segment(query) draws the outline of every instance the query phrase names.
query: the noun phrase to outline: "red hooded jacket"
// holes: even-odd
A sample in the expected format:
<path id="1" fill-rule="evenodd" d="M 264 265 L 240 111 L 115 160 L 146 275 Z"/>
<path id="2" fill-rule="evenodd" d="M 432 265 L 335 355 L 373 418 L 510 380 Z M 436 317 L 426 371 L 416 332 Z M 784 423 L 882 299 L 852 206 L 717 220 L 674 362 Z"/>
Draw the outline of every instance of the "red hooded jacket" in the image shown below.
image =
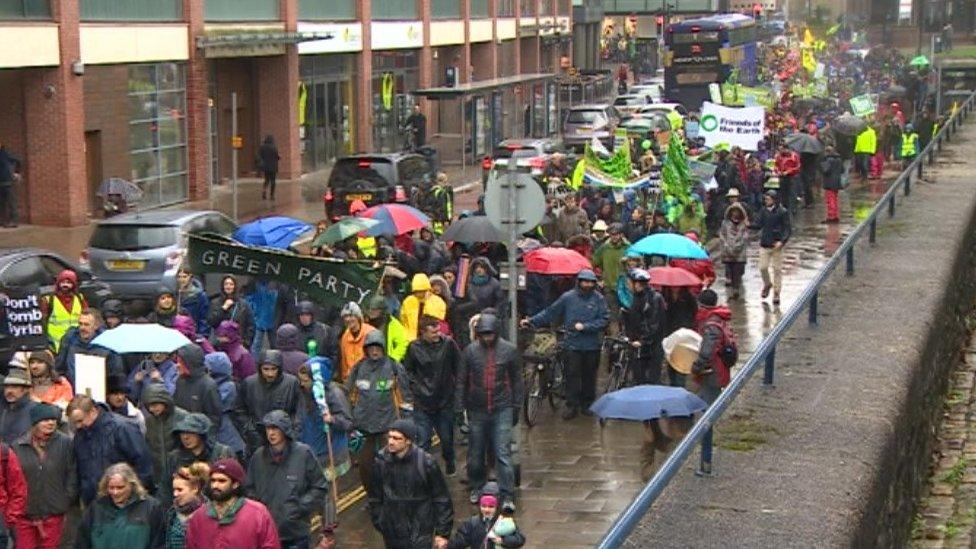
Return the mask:
<path id="1" fill-rule="evenodd" d="M 777 172 L 789 176 L 794 176 L 798 174 L 801 168 L 799 155 L 796 152 L 790 151 L 785 154 L 779 152 L 775 158 L 775 165 Z"/>
<path id="2" fill-rule="evenodd" d="M 8 445 L 0 443 L 0 505 L 5 523 L 11 528 L 25 517 L 28 490 L 27 483 L 16 454 Z"/>
<path id="3" fill-rule="evenodd" d="M 695 319 L 696 331 L 703 336 L 700 351 L 700 357 L 708 357 L 709 365 L 718 377 L 718 383 L 721 388 L 727 386 L 730 380 L 730 371 L 723 362 L 719 354 L 725 344 L 725 331 L 731 329 L 727 326 L 733 316 L 731 310 L 725 306 L 699 307 Z M 696 376 L 696 380 L 700 380 L 702 376 Z"/>

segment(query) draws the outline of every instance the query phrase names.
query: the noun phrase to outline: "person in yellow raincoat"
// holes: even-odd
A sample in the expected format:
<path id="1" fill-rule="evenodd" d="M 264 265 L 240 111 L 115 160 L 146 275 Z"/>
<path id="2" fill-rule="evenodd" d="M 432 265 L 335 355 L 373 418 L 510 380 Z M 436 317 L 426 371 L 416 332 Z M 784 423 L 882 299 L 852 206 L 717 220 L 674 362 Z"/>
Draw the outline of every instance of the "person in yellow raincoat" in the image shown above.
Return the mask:
<path id="1" fill-rule="evenodd" d="M 418 336 L 420 318 L 424 315 L 428 315 L 443 321 L 447 316 L 447 305 L 442 299 L 431 291 L 431 284 L 427 275 L 423 273 L 416 273 L 411 282 L 411 295 L 405 298 L 401 306 L 400 320 L 406 330 L 408 336 L 411 341 L 415 340 Z"/>

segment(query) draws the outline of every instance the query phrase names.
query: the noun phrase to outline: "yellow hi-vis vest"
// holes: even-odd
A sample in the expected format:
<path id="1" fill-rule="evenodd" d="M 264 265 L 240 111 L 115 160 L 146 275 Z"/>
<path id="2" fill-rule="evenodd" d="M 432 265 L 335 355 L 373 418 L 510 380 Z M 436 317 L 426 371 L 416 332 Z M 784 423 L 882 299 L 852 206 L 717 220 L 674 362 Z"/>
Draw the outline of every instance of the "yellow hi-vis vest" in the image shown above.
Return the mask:
<path id="1" fill-rule="evenodd" d="M 909 158 L 914 157 L 917 153 L 917 143 L 919 135 L 913 132 L 908 134 L 903 134 L 901 148 L 901 158 Z"/>
<path id="2" fill-rule="evenodd" d="M 73 296 L 71 310 L 69 311 L 64 307 L 60 299 L 53 295 L 48 296 L 50 307 L 50 312 L 47 323 L 47 336 L 51 340 L 55 355 L 59 352 L 60 341 L 70 328 L 78 325 L 83 306 L 82 302 L 79 296 Z"/>

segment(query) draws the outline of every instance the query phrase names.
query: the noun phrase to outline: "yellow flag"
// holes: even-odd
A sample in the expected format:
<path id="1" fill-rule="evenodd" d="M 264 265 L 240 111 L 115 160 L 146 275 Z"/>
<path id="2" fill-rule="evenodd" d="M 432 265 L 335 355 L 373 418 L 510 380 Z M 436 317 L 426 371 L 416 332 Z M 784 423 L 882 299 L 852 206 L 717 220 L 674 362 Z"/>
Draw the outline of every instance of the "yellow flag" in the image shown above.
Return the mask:
<path id="1" fill-rule="evenodd" d="M 579 190 L 583 183 L 586 164 L 584 159 L 580 159 L 577 163 L 575 168 L 571 179 L 570 186 L 573 190 Z"/>
<path id="2" fill-rule="evenodd" d="M 803 44 L 807 46 L 811 46 L 814 42 L 814 38 L 809 28 L 806 28 L 804 32 Z"/>
<path id="3" fill-rule="evenodd" d="M 809 72 L 813 74 L 816 70 L 817 65 L 812 51 L 808 48 L 804 48 L 802 52 L 802 61 L 803 67 Z"/>

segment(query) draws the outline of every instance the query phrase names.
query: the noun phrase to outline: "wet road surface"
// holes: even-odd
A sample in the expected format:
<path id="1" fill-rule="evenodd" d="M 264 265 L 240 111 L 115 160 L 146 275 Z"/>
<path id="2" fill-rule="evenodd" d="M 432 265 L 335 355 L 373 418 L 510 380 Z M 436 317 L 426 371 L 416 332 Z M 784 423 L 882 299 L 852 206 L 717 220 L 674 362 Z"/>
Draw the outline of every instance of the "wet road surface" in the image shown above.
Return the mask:
<path id="1" fill-rule="evenodd" d="M 568 422 L 560 419 L 557 412 L 544 406 L 536 426 L 530 429 L 520 423 L 522 484 L 518 494 L 517 521 L 532 547 L 592 547 L 641 488 L 638 456 L 642 430 L 638 423 L 610 422 L 602 429 L 593 418 L 579 417 Z M 842 224 L 820 224 L 825 215 L 821 194 L 817 196 L 817 207 L 808 210 L 800 209 L 794 221 L 794 235 L 785 249 L 782 303 L 778 308 L 760 301 L 761 280 L 757 269 L 758 244 L 750 246 L 742 297 L 730 303 L 743 362 L 785 311 L 856 223 L 856 216 L 869 210 L 886 189 L 886 182 L 855 183 L 841 194 Z M 382 538 L 372 529 L 355 469 L 342 478 L 340 527 L 337 532 L 340 547 L 382 547 Z M 30 228 L 0 230 L 0 246 L 39 246 L 55 249 L 74 261 L 85 244 L 90 229 Z M 241 195 L 242 215 L 252 217 L 273 211 L 313 221 L 321 217 L 321 202 L 303 198 L 300 187 L 280 186 L 279 202 L 273 209 L 270 203 L 261 202 L 255 185 L 247 188 Z M 454 497 L 456 523 L 476 513 L 476 507 L 468 504 L 468 488 L 462 484 L 464 447 L 459 447 L 458 475 L 448 480 Z M 476 192 L 459 195 L 455 211 L 475 208 Z M 720 278 L 716 289 L 725 302 L 722 265 L 715 265 Z M 222 210 L 228 210 L 228 193 L 222 193 L 214 202 Z M 886 174 L 888 181 L 897 174 L 890 171 Z"/>

